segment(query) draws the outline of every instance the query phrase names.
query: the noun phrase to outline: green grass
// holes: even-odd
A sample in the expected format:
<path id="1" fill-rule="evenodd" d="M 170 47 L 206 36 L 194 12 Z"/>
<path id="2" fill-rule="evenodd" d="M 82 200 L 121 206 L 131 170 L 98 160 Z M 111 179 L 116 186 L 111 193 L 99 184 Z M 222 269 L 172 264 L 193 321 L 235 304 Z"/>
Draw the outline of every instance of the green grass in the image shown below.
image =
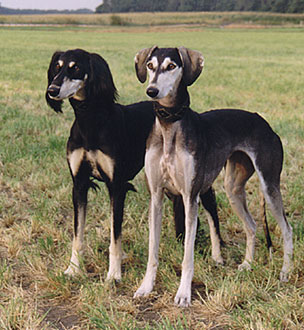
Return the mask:
<path id="1" fill-rule="evenodd" d="M 304 293 L 304 191 L 304 131 L 303 70 L 304 36 L 302 29 L 206 29 L 200 28 L 140 29 L 128 28 L 108 30 L 100 27 L 29 27 L 7 28 L 1 27 L 0 32 L 1 47 L 0 72 L 0 328 L 7 329 L 121 329 L 302 329 L 304 325 L 303 315 Z M 136 80 L 133 61 L 135 53 L 140 49 L 156 44 L 163 46 L 184 46 L 201 51 L 205 57 L 205 67 L 201 76 L 190 89 L 192 108 L 200 112 L 213 108 L 235 107 L 260 112 L 282 138 L 285 154 L 281 188 L 288 218 L 294 229 L 294 268 L 288 284 L 279 283 L 279 272 L 282 265 L 282 242 L 279 228 L 269 215 L 270 226 L 275 247 L 274 260 L 269 262 L 258 212 L 258 184 L 255 175 L 248 184 L 249 207 L 258 223 L 257 246 L 253 271 L 238 273 L 237 268 L 245 253 L 245 236 L 240 222 L 232 212 L 224 192 L 222 174 L 215 183 L 221 221 L 221 228 L 226 245 L 222 250 L 226 265 L 218 268 L 211 261 L 209 233 L 203 210 L 200 208 L 202 235 L 195 257 L 192 306 L 184 310 L 174 306 L 173 301 L 179 282 L 183 248 L 175 241 L 171 205 L 166 200 L 160 251 L 160 264 L 155 288 L 150 297 L 134 301 L 132 297 L 144 274 L 148 249 L 148 209 L 149 197 L 142 172 L 133 180 L 139 193 L 130 192 L 126 202 L 123 232 L 123 247 L 127 254 L 123 267 L 123 280 L 117 284 L 104 281 L 108 266 L 109 225 L 109 203 L 107 193 L 103 184 L 99 192 L 90 192 L 86 237 L 87 247 L 82 266 L 88 271 L 76 279 L 66 278 L 63 274 L 70 257 L 73 216 L 71 197 L 72 185 L 65 158 L 65 146 L 74 115 L 67 101 L 62 115 L 55 114 L 45 103 L 46 73 L 51 56 L 56 49 L 65 50 L 78 47 L 101 54 L 110 65 L 120 96 L 120 102 L 125 104 L 145 99 L 145 87 Z"/>

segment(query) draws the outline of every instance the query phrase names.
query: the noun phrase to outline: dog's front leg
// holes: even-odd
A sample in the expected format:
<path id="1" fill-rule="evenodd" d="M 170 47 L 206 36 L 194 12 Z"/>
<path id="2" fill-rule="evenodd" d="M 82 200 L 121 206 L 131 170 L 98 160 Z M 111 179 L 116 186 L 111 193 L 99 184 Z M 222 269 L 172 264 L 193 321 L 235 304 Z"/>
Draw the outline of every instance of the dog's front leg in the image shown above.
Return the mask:
<path id="1" fill-rule="evenodd" d="M 162 215 L 162 208 L 163 192 L 160 187 L 157 191 L 151 194 L 150 210 L 149 221 L 149 254 L 147 267 L 145 275 L 141 285 L 134 295 L 134 298 L 150 294 L 153 288 L 155 282 L 156 274 L 158 266 L 158 256 L 160 236 L 161 229 Z"/>
<path id="2" fill-rule="evenodd" d="M 113 191 L 110 192 L 111 204 L 111 240 L 109 250 L 109 270 L 107 276 L 107 280 L 121 280 L 121 271 L 122 255 L 121 232 L 122 225 L 123 219 L 123 211 L 126 194 L 125 188 L 124 184 L 120 184 L 116 187 L 114 187 Z"/>
<path id="3" fill-rule="evenodd" d="M 191 200 L 189 195 L 183 197 L 185 208 L 185 222 L 186 232 L 184 246 L 184 256 L 182 264 L 182 272 L 180 285 L 177 293 L 175 297 L 175 303 L 181 307 L 188 307 L 191 302 L 191 286 L 194 270 L 194 246 L 197 227 L 198 198 L 198 197 L 193 200 Z"/>
<path id="4" fill-rule="evenodd" d="M 85 227 L 86 211 L 87 202 L 88 184 L 81 184 L 76 180 L 74 181 L 73 192 L 74 218 L 74 231 L 72 249 L 72 253 L 69 266 L 65 272 L 66 275 L 73 276 L 80 273 L 80 262 L 79 257 L 82 255 L 83 251 L 84 231 Z"/>

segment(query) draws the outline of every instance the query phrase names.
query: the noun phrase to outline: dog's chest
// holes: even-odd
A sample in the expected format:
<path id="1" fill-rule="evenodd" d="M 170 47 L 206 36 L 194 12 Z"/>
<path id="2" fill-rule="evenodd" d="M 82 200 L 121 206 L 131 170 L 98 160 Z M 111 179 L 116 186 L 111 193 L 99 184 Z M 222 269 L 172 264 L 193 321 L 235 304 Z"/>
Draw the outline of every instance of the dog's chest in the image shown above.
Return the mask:
<path id="1" fill-rule="evenodd" d="M 83 148 L 75 149 L 75 150 L 68 154 L 67 158 L 73 175 L 75 177 L 81 169 L 82 165 L 89 165 L 90 170 L 92 176 L 98 179 L 103 179 L 104 174 L 111 180 L 113 179 L 114 167 L 114 160 L 110 157 L 99 150 L 86 150 Z"/>
<path id="2" fill-rule="evenodd" d="M 195 160 L 193 156 L 186 146 L 181 129 L 177 122 L 177 125 L 173 125 L 170 130 L 166 131 L 162 130 L 163 141 L 161 149 L 159 150 L 160 154 L 160 164 L 159 169 L 164 187 L 175 193 L 189 192 L 191 189 L 193 179 L 195 175 Z"/>

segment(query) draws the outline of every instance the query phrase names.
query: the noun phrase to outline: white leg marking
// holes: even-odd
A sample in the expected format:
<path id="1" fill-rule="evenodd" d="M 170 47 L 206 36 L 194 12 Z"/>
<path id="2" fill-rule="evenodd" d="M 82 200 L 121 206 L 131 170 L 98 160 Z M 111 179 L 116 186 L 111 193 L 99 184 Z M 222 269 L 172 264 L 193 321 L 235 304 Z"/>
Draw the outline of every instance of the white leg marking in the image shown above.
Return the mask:
<path id="1" fill-rule="evenodd" d="M 289 274 L 292 268 L 293 264 L 292 260 L 293 252 L 293 233 L 292 228 L 288 222 L 284 211 L 282 199 L 281 194 L 279 190 L 273 192 L 271 197 L 267 192 L 267 189 L 264 184 L 260 186 L 262 186 L 265 198 L 269 206 L 271 211 L 277 222 L 280 228 L 282 233 L 283 239 L 284 259 L 282 268 L 280 274 L 280 279 L 283 283 L 288 281 Z"/>
<path id="2" fill-rule="evenodd" d="M 281 194 L 279 185 L 276 187 L 272 187 L 272 191 L 271 196 L 268 192 L 267 185 L 264 179 L 262 174 L 259 170 L 255 163 L 255 168 L 258 175 L 260 181 L 260 185 L 264 195 L 267 203 L 281 230 L 283 238 L 284 259 L 282 268 L 280 274 L 280 280 L 283 282 L 287 282 L 291 270 L 293 265 L 292 259 L 293 253 L 293 233 L 292 228 L 288 222 L 285 213 Z"/>
<path id="3" fill-rule="evenodd" d="M 121 279 L 121 273 L 122 253 L 121 236 L 116 240 L 115 241 L 114 230 L 114 219 L 113 208 L 111 205 L 111 240 L 109 250 L 109 268 L 107 276 L 107 280 L 115 280 L 120 281 Z"/>
<path id="4" fill-rule="evenodd" d="M 74 234 L 72 248 L 72 255 L 70 261 L 70 263 L 67 269 L 64 273 L 67 275 L 72 276 L 76 275 L 81 272 L 80 267 L 79 269 L 80 263 L 79 257 L 82 255 L 83 251 L 84 232 L 85 222 L 85 215 L 86 211 L 84 206 L 79 206 L 78 213 L 78 224 L 77 233 L 76 237 L 74 232 Z"/>
<path id="5" fill-rule="evenodd" d="M 191 303 L 191 288 L 192 280 L 194 272 L 194 247 L 197 225 L 197 220 L 198 204 L 197 199 L 191 203 L 189 195 L 183 197 L 185 208 L 185 219 L 186 231 L 184 247 L 184 256 L 182 264 L 182 272 L 180 284 L 179 288 L 175 297 L 174 302 L 181 307 L 188 307 Z"/>
<path id="6" fill-rule="evenodd" d="M 205 212 L 208 220 L 210 232 L 211 241 L 212 251 L 212 259 L 218 264 L 219 264 L 223 265 L 224 263 L 223 259 L 221 255 L 220 244 L 220 240 L 215 228 L 213 220 L 209 212 Z"/>
<path id="7" fill-rule="evenodd" d="M 232 208 L 234 211 L 243 222 L 245 233 L 246 231 L 246 251 L 245 258 L 242 264 L 239 265 L 239 270 L 250 270 L 252 261 L 254 257 L 255 243 L 256 228 L 256 224 L 248 210 L 246 202 L 245 182 L 244 182 L 241 177 L 240 181 L 235 175 L 235 164 L 228 161 L 226 167 L 226 173 L 224 182 L 227 195 Z"/>

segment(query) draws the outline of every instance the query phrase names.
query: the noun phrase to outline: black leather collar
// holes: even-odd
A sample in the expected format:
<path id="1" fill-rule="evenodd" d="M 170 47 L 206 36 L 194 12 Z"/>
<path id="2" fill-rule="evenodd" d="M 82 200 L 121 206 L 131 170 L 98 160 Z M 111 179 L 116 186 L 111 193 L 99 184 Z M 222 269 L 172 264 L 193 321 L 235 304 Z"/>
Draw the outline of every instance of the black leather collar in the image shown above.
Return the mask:
<path id="1" fill-rule="evenodd" d="M 173 122 L 180 120 L 184 115 L 187 109 L 189 109 L 189 106 L 187 105 L 178 106 L 174 107 L 166 107 L 161 105 L 157 102 L 153 102 L 153 107 L 157 117 L 163 121 L 172 123 Z"/>

